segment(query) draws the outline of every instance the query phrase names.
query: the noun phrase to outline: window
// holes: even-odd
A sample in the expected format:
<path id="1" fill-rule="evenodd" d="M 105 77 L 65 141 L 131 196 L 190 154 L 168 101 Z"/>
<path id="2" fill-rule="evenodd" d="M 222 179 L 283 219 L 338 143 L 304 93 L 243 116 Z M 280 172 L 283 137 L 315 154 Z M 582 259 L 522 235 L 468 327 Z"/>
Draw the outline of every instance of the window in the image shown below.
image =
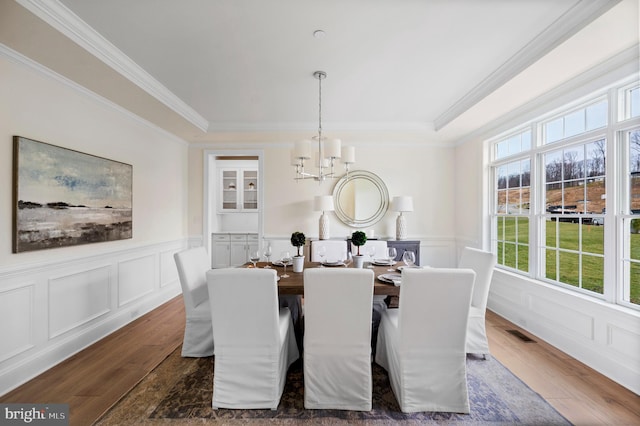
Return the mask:
<path id="1" fill-rule="evenodd" d="M 619 96 L 621 100 L 620 111 L 620 116 L 621 120 L 629 119 L 640 116 L 640 86 L 636 85 L 629 85 L 631 86 L 621 88 Z"/>
<path id="2" fill-rule="evenodd" d="M 525 151 L 528 151 L 531 147 L 531 130 L 527 130 L 507 138 L 495 144 L 495 154 L 496 158 L 502 158 Z"/>
<path id="3" fill-rule="evenodd" d="M 526 272 L 528 268 L 529 234 L 530 186 L 530 159 L 525 159 L 508 163 L 498 167 L 496 177 L 497 196 L 495 210 L 496 214 L 495 223 L 497 230 L 495 242 L 497 246 L 498 263 L 507 267 Z"/>
<path id="4" fill-rule="evenodd" d="M 607 126 L 607 100 L 602 100 L 585 107 L 579 109 L 568 113 L 544 123 L 544 143 L 551 143 L 597 129 Z"/>
<path id="5" fill-rule="evenodd" d="M 531 121 L 526 128 L 516 128 L 491 141 L 492 163 L 492 246 L 498 258 L 498 267 L 609 302 L 640 310 L 640 85 L 636 81 L 603 88 L 588 101 Z M 608 117 L 618 117 L 618 121 L 611 123 Z M 611 193 L 607 193 L 609 181 Z"/>
<path id="6" fill-rule="evenodd" d="M 603 139 L 590 143 L 571 146 L 555 151 L 543 154 L 545 169 L 545 209 L 543 229 L 544 237 L 544 278 L 573 286 L 600 294 L 604 293 L 604 226 L 593 226 L 603 222 L 603 216 L 596 215 L 605 212 L 605 165 L 606 143 Z"/>

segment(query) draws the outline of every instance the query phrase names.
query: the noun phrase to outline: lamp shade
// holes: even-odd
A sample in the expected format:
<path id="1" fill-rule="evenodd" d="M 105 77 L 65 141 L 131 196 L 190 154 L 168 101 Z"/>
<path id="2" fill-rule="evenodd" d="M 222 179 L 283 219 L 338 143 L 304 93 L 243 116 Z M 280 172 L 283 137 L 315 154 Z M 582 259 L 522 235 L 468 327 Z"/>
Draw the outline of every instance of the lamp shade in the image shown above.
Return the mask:
<path id="1" fill-rule="evenodd" d="M 393 198 L 392 203 L 393 211 L 402 212 L 409 212 L 413 211 L 413 200 L 411 196 L 397 196 Z"/>
<path id="2" fill-rule="evenodd" d="M 342 148 L 342 156 L 341 161 L 346 164 L 351 164 L 355 163 L 355 147 L 353 146 L 345 146 L 343 147 Z"/>
<path id="3" fill-rule="evenodd" d="M 329 139 L 324 142 L 324 158 L 341 158 L 341 139 Z"/>
<path id="4" fill-rule="evenodd" d="M 296 153 L 293 151 L 291 151 L 290 155 L 291 165 L 295 166 L 299 166 L 302 165 L 302 158 L 296 156 Z"/>
<path id="5" fill-rule="evenodd" d="M 322 158 L 322 163 L 320 161 L 319 153 L 318 152 L 314 152 L 313 154 L 315 167 L 320 167 L 320 163 L 321 165 L 322 164 L 322 167 L 327 168 L 329 167 L 330 163 L 329 159 L 325 157 L 326 158 Z"/>
<path id="6" fill-rule="evenodd" d="M 307 140 L 301 140 L 296 142 L 294 147 L 293 156 L 296 158 L 306 159 L 310 159 L 312 151 L 311 148 L 311 141 Z"/>
<path id="7" fill-rule="evenodd" d="M 333 198 L 331 195 L 325 195 L 321 196 L 314 196 L 314 211 L 334 211 L 334 207 Z"/>

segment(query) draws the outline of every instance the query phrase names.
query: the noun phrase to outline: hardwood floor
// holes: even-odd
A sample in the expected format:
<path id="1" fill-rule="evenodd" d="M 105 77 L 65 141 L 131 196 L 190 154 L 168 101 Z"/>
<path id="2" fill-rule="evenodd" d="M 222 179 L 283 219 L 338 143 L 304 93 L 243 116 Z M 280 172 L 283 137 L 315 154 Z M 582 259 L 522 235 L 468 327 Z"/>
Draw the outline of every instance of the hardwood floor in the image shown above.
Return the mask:
<path id="1" fill-rule="evenodd" d="M 181 344 L 184 330 L 185 318 L 183 300 L 179 296 L 110 335 L 18 388 L 0 397 L 0 403 L 68 403 L 70 407 L 70 425 L 90 425 Z"/>
<path id="2" fill-rule="evenodd" d="M 177 297 L 160 307 L 20 387 L 0 398 L 0 403 L 70 403 L 70 425 L 90 425 L 180 344 L 184 326 L 184 309 L 181 297 Z M 487 331 L 493 356 L 543 397 L 571 422 L 577 425 L 640 425 L 640 397 L 544 342 L 530 335 L 494 313 L 487 312 Z M 517 330 L 536 341 L 527 343 L 506 330 Z"/>
<path id="3" fill-rule="evenodd" d="M 594 370 L 552 346 L 525 332 L 500 316 L 487 311 L 487 331 L 492 355 L 529 386 L 538 393 L 570 421 L 577 425 L 640 425 L 640 397 Z M 518 330 L 536 342 L 527 343 L 507 332 L 507 330 Z"/>

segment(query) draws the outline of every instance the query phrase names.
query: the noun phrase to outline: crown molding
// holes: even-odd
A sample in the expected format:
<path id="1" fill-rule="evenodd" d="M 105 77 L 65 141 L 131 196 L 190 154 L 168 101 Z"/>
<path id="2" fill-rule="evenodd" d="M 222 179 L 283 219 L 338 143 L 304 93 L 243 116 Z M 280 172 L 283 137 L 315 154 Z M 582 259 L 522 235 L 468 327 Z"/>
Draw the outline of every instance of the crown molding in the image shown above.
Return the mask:
<path id="1" fill-rule="evenodd" d="M 15 0 L 22 6 L 56 29 L 123 76 L 201 130 L 206 131 L 209 125 L 208 121 L 153 77 L 76 15 L 57 0 Z"/>
<path id="2" fill-rule="evenodd" d="M 487 138 L 516 127 L 541 118 L 547 113 L 600 90 L 601 91 L 635 74 L 640 78 L 640 44 L 636 43 L 624 50 L 529 102 L 512 110 L 508 113 L 466 135 L 454 144 L 457 146 L 474 140 Z"/>
<path id="3" fill-rule="evenodd" d="M 32 70 L 43 76 L 66 86 L 86 97 L 111 109 L 134 121 L 139 123 L 161 134 L 173 142 L 186 147 L 188 143 L 176 135 L 165 130 L 153 123 L 137 115 L 115 103 L 93 92 L 73 81 L 55 72 L 39 63 L 0 43 L 0 57 L 3 57 L 17 64 Z"/>
<path id="4" fill-rule="evenodd" d="M 555 21 L 541 32 L 532 40 L 465 95 L 434 120 L 434 127 L 436 131 L 440 130 L 459 116 L 521 72 L 582 29 L 587 25 L 621 1 L 622 0 L 578 0 L 574 5 Z"/>
<path id="5" fill-rule="evenodd" d="M 418 133 L 433 132 L 433 124 L 428 122 L 405 122 L 401 123 L 393 122 L 323 122 L 323 132 L 331 132 L 340 131 L 344 132 L 361 131 L 396 132 L 414 132 Z M 297 132 L 317 132 L 318 122 L 285 122 L 281 123 L 263 122 L 254 123 L 232 122 L 228 123 L 210 123 L 208 130 L 210 132 L 272 132 L 276 131 Z"/>
<path id="6" fill-rule="evenodd" d="M 292 140 L 288 141 L 284 140 L 272 141 L 241 141 L 221 140 L 215 141 L 193 142 L 188 145 L 190 149 L 206 149 L 217 150 L 226 149 L 233 153 L 241 149 L 267 149 L 271 148 L 286 149 L 292 149 L 296 141 Z M 367 139 L 349 140 L 348 145 L 353 146 L 357 149 L 369 149 L 373 148 L 380 149 L 387 149 L 391 146 L 394 148 L 447 148 L 445 149 L 454 148 L 454 145 L 446 142 L 422 141 L 410 141 L 398 140 L 391 137 L 387 140 L 365 140 Z"/>

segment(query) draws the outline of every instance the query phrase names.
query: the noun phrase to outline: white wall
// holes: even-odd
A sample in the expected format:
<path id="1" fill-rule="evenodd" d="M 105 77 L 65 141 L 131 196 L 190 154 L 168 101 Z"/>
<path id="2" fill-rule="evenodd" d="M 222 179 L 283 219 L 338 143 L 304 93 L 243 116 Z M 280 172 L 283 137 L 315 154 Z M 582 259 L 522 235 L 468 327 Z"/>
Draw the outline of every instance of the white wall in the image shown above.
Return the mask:
<path id="1" fill-rule="evenodd" d="M 352 169 L 372 171 L 383 180 L 388 188 L 390 198 L 397 195 L 410 195 L 414 197 L 414 212 L 406 213 L 409 239 L 420 239 L 424 245 L 424 253 L 431 255 L 423 260 L 428 263 L 442 266 L 455 264 L 455 253 L 452 249 L 456 232 L 454 225 L 454 196 L 453 183 L 455 178 L 454 149 L 431 144 L 427 141 L 397 143 L 391 135 L 386 142 L 359 140 L 357 135 L 351 135 L 356 141 L 346 140 L 342 142 L 356 146 L 356 163 Z M 250 144 L 240 139 L 228 142 L 190 148 L 189 159 L 189 216 L 189 234 L 195 236 L 202 234 L 203 154 L 206 150 L 223 150 L 230 153 L 240 145 L 243 149 L 260 148 L 264 153 L 264 191 L 265 204 L 262 212 L 264 219 L 263 233 L 265 239 L 272 241 L 287 241 L 293 231 L 303 231 L 308 238 L 318 238 L 318 220 L 321 212 L 313 211 L 313 196 L 331 194 L 338 179 L 320 183 L 313 181 L 294 181 L 295 171 L 290 164 L 290 151 L 293 147 L 294 140 L 277 143 Z M 374 229 L 378 238 L 395 238 L 395 226 L 396 212 L 388 211 L 381 221 L 365 230 Z M 342 224 L 334 213 L 330 213 L 330 238 L 347 238 L 355 229 Z"/>
<path id="2" fill-rule="evenodd" d="M 0 395 L 180 293 L 180 289 L 172 255 L 187 245 L 187 149 L 184 143 L 42 68 L 0 44 L 0 182 L 0 346 Z M 133 168 L 133 239 L 14 254 L 11 250 L 12 220 L 12 138 L 14 134 L 130 164 Z"/>

